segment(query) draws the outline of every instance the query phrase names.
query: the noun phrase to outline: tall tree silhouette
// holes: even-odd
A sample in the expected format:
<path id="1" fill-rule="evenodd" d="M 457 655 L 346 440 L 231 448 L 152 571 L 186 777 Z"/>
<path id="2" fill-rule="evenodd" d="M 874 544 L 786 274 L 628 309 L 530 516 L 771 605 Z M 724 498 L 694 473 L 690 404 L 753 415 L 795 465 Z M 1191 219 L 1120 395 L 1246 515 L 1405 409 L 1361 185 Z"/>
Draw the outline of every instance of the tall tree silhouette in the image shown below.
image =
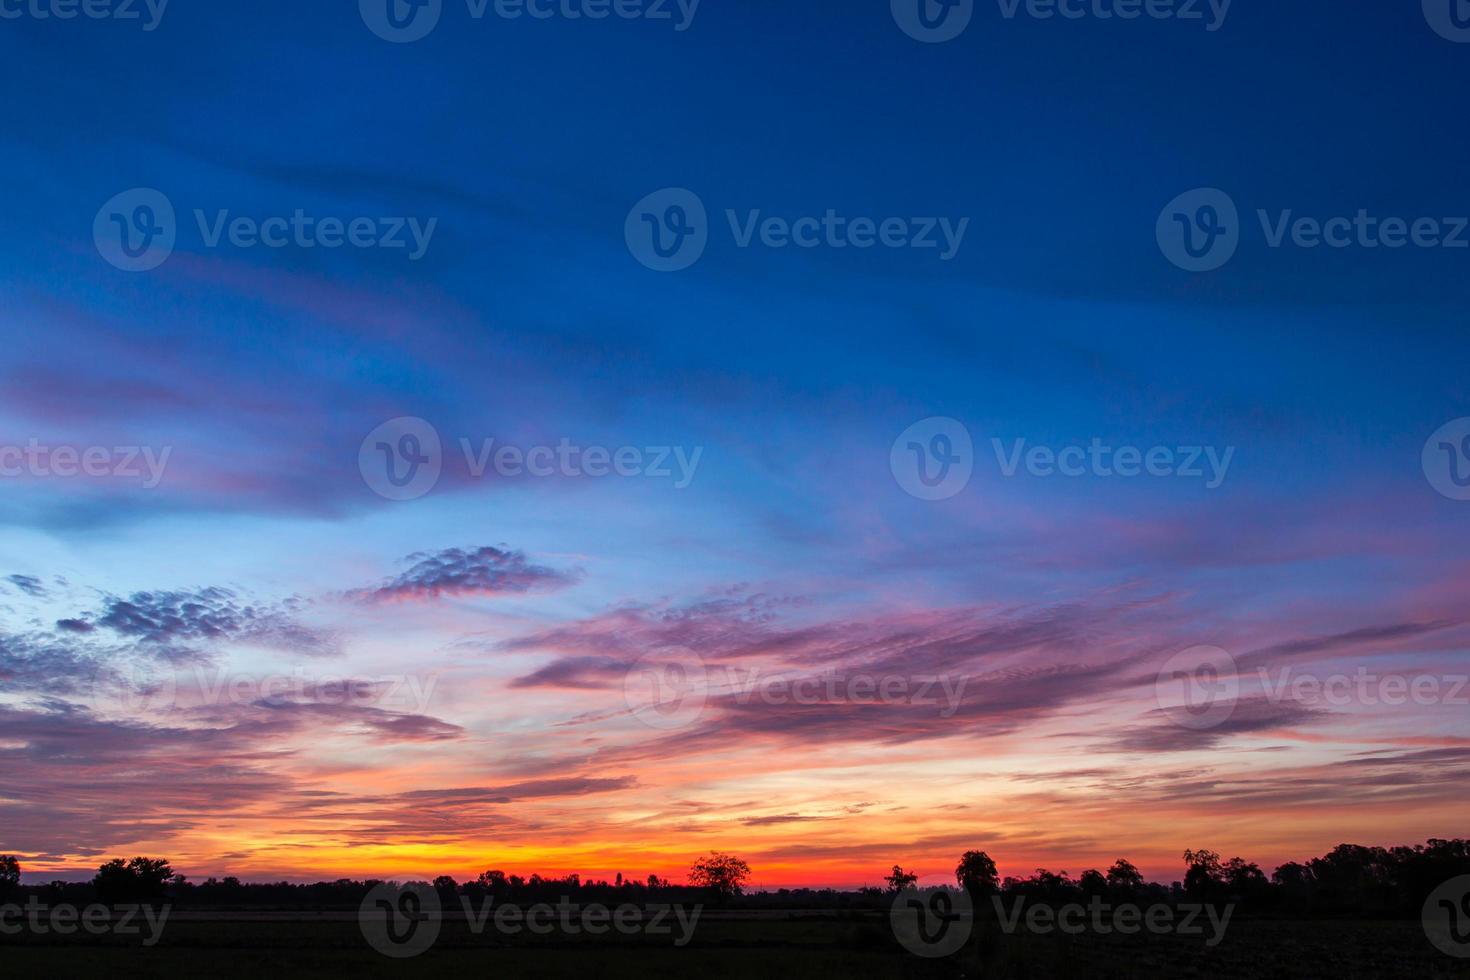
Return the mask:
<path id="1" fill-rule="evenodd" d="M 689 877 L 691 884 L 713 890 L 721 901 L 727 901 L 741 892 L 750 875 L 749 865 L 743 860 L 732 855 L 712 851 L 709 856 L 698 859 L 691 868 Z"/>

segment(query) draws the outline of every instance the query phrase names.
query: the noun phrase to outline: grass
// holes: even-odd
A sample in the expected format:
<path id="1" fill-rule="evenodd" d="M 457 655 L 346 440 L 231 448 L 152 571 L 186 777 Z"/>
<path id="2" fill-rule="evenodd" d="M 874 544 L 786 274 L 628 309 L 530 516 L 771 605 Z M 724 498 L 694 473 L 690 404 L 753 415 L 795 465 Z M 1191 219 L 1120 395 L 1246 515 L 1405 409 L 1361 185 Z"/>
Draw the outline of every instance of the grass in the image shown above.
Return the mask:
<path id="1" fill-rule="evenodd" d="M 171 977 L 198 975 L 275 980 L 280 977 L 393 976 L 446 976 L 464 972 L 532 978 L 694 976 L 703 980 L 755 976 L 926 978 L 984 977 L 999 980 L 1098 980 L 1143 977 L 1335 978 L 1470 978 L 1470 960 L 1455 960 L 1435 951 L 1414 922 L 1235 921 L 1218 947 L 1207 948 L 1201 938 L 1166 935 L 1003 935 L 989 922 L 966 950 L 948 959 L 926 960 L 908 953 L 891 938 L 885 916 L 872 913 L 720 913 L 707 910 L 688 946 L 674 947 L 673 937 L 474 934 L 462 920 L 446 918 L 436 945 L 418 957 L 398 961 L 378 954 L 365 943 L 352 909 L 268 913 L 175 909 L 156 947 L 143 947 L 138 937 L 26 935 L 0 937 L 0 956 L 10 976 L 66 976 Z"/>

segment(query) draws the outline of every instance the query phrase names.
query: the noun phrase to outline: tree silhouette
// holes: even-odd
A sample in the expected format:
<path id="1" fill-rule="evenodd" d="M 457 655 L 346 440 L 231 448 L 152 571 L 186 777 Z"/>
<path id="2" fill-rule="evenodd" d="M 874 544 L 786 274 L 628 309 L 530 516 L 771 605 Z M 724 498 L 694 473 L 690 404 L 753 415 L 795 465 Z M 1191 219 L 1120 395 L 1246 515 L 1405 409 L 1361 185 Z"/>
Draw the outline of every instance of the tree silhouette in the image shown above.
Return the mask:
<path id="1" fill-rule="evenodd" d="M 0 895 L 8 894 L 19 884 L 20 866 L 16 857 L 8 854 L 0 854 Z"/>
<path id="2" fill-rule="evenodd" d="M 1216 893 L 1223 882 L 1224 874 L 1218 853 L 1204 849 L 1198 850 L 1186 850 L 1183 855 L 1187 868 L 1184 880 L 1184 888 L 1190 895 L 1203 896 Z"/>
<path id="3" fill-rule="evenodd" d="M 999 884 L 998 873 L 995 863 L 985 852 L 972 850 L 964 853 L 957 866 L 955 873 L 957 882 L 971 897 L 976 899 L 997 889 Z"/>
<path id="4" fill-rule="evenodd" d="M 891 891 L 897 892 L 913 885 L 918 879 L 918 874 L 905 871 L 896 863 L 892 868 L 892 872 L 884 877 Z"/>
<path id="5" fill-rule="evenodd" d="M 712 851 L 709 856 L 698 859 L 691 868 L 689 876 L 691 884 L 713 890 L 722 902 L 741 892 L 750 875 L 750 869 L 747 863 L 735 856 Z"/>
<path id="6" fill-rule="evenodd" d="M 156 903 L 164 898 L 167 886 L 172 880 L 183 880 L 174 873 L 168 860 L 137 857 L 128 862 L 120 858 L 110 860 L 101 866 L 92 881 L 102 901 L 112 904 L 131 902 Z"/>
<path id="7" fill-rule="evenodd" d="M 1130 861 L 1119 858 L 1109 869 L 1106 875 L 1107 882 L 1111 890 L 1123 895 L 1133 895 L 1142 889 L 1145 883 L 1142 874 Z"/>

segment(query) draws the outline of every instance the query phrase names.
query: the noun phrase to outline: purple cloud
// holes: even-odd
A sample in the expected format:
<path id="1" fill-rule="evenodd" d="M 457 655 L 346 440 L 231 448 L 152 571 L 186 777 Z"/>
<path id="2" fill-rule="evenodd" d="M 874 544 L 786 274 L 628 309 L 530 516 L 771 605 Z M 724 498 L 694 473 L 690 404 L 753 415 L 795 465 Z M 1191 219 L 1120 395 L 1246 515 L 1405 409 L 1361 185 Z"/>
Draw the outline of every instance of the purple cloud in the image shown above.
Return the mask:
<path id="1" fill-rule="evenodd" d="M 416 553 L 405 559 L 414 563 L 408 570 L 375 589 L 364 590 L 354 593 L 355 597 L 374 602 L 438 599 L 447 596 L 484 596 L 519 594 L 563 588 L 575 582 L 579 575 L 529 563 L 523 553 L 487 546 L 474 549 L 451 548 L 432 553 Z"/>

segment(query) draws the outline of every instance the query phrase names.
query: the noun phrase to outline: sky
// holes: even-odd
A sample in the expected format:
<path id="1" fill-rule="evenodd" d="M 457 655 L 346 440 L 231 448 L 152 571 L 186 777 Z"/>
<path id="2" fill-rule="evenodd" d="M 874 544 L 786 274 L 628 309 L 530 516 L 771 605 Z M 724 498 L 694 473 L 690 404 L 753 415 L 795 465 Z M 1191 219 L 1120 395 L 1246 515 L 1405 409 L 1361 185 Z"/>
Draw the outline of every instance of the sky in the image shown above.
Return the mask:
<path id="1" fill-rule="evenodd" d="M 1047 4 L 859 2 L 552 2 L 96 3 L 81 17 L 57 0 L 0 0 L 0 332 L 0 844 L 36 879 L 85 876 L 112 855 L 164 856 L 191 878 L 471 877 L 483 872 L 675 877 L 712 848 L 744 856 L 757 887 L 874 884 L 896 862 L 937 884 L 969 848 L 989 851 L 1005 874 L 1104 867 L 1123 856 L 1160 881 L 1181 876 L 1183 849 L 1205 847 L 1273 867 L 1347 842 L 1389 845 L 1462 835 L 1470 762 L 1470 561 L 1467 134 L 1461 124 L 1470 42 L 1444 4 L 1162 4 L 1130 19 L 1126 0 Z"/>

